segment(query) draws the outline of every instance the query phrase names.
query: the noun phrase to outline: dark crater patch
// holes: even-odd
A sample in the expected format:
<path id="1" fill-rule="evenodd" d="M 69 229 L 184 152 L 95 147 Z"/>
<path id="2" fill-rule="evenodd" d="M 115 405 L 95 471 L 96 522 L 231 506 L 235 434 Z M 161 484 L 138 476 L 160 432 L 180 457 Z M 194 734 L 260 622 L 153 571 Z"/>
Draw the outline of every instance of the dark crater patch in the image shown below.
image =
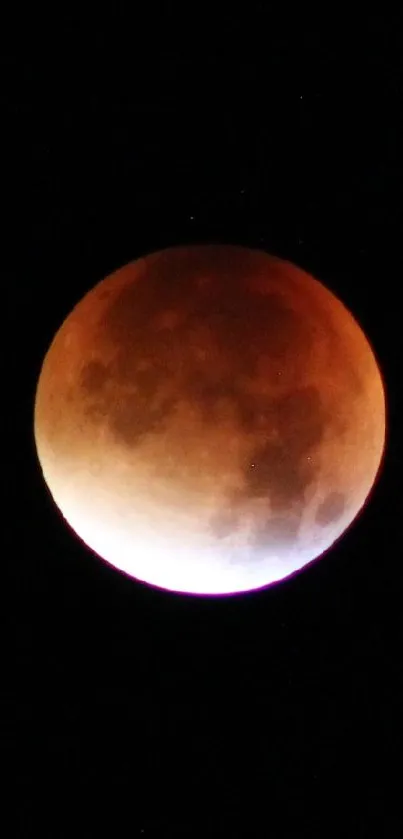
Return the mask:
<path id="1" fill-rule="evenodd" d="M 93 421 L 97 422 L 103 420 L 108 419 L 108 406 L 107 402 L 105 398 L 102 398 L 94 402 L 85 402 L 82 408 L 83 414 L 87 417 Z"/>
<path id="2" fill-rule="evenodd" d="M 247 548 L 232 548 L 229 554 L 229 562 L 234 565 L 246 565 L 265 562 L 272 554 L 280 560 L 288 557 L 297 540 L 300 519 L 287 517 L 275 516 L 273 518 L 269 518 L 262 524 L 257 524 L 253 533 L 249 536 Z"/>
<path id="3" fill-rule="evenodd" d="M 272 518 L 268 518 L 263 527 L 258 527 L 251 539 L 251 544 L 255 550 L 260 551 L 274 550 L 280 553 L 290 550 L 295 544 L 298 534 L 300 520 L 295 518 L 276 516 Z"/>
<path id="4" fill-rule="evenodd" d="M 283 442 L 268 442 L 253 451 L 254 468 L 247 467 L 244 472 L 246 486 L 245 493 L 248 497 L 267 497 L 274 510 L 288 509 L 297 501 L 303 501 L 304 493 L 314 476 L 314 469 L 309 461 L 303 461 L 298 459 L 293 451 Z"/>
<path id="5" fill-rule="evenodd" d="M 171 396 L 167 397 L 154 404 L 150 404 L 145 394 L 139 394 L 128 393 L 119 398 L 116 403 L 108 412 L 109 427 L 117 442 L 122 443 L 128 447 L 138 443 L 146 436 L 156 431 L 173 409 L 177 401 L 177 397 Z"/>
<path id="6" fill-rule="evenodd" d="M 308 385 L 297 389 L 278 400 L 276 404 L 276 422 L 285 443 L 292 451 L 293 455 L 297 457 L 308 453 L 311 447 L 320 442 L 323 436 L 327 421 L 327 416 L 323 406 L 319 390 L 312 385 Z"/>
<path id="7" fill-rule="evenodd" d="M 334 491 L 327 495 L 325 499 L 321 503 L 318 508 L 315 518 L 316 523 L 322 526 L 325 526 L 337 521 L 344 512 L 346 504 L 344 494 Z"/>
<path id="8" fill-rule="evenodd" d="M 218 418 L 218 407 L 223 401 L 232 403 L 237 408 L 238 399 L 237 386 L 232 378 L 224 376 L 220 379 L 214 380 L 212 376 L 206 375 L 200 370 L 188 376 L 183 388 L 183 393 L 190 404 L 196 404 L 199 408 L 201 417 L 205 421 L 213 420 Z"/>
<path id="9" fill-rule="evenodd" d="M 137 370 L 134 377 L 133 376 L 136 385 L 139 389 L 142 400 L 147 400 L 157 394 L 164 379 L 164 375 L 163 370 L 156 366 L 147 367 L 149 368 Z"/>
<path id="10" fill-rule="evenodd" d="M 249 462 L 244 470 L 246 488 L 244 493 L 253 497 L 267 497 L 273 510 L 288 509 L 297 502 L 303 502 L 305 492 L 315 476 L 315 465 L 307 456 L 312 446 L 321 440 L 325 429 L 327 420 L 318 391 L 313 387 L 308 386 L 299 389 L 276 401 L 273 406 L 274 417 L 271 427 L 276 429 L 280 436 L 275 440 L 267 440 L 254 448 L 250 460 L 255 465 L 252 469 Z"/>
<path id="11" fill-rule="evenodd" d="M 79 385 L 86 391 L 88 395 L 98 395 L 102 390 L 106 382 L 110 377 L 110 371 L 107 366 L 101 362 L 96 360 L 92 360 L 82 367 L 79 376 Z"/>

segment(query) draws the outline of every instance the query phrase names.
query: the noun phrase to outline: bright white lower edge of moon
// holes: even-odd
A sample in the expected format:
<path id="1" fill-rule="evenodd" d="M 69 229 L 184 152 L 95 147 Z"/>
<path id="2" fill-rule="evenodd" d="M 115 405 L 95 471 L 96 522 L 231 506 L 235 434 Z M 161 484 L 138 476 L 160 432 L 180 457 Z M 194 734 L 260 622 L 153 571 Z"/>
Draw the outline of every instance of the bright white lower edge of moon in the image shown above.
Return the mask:
<path id="1" fill-rule="evenodd" d="M 57 494 L 61 511 L 69 524 L 87 545 L 114 567 L 137 579 L 172 591 L 200 594 L 227 594 L 257 589 L 281 580 L 299 570 L 327 549 L 339 536 L 350 523 L 348 515 L 334 528 L 323 533 L 318 529 L 314 534 L 308 516 L 305 528 L 308 545 L 304 546 L 302 537 L 294 550 L 276 554 L 275 550 L 257 552 L 248 545 L 249 536 L 254 530 L 253 517 L 245 514 L 243 524 L 219 547 L 216 541 L 206 536 L 205 524 L 216 508 L 207 509 L 194 520 L 181 513 L 180 507 L 166 511 L 164 516 L 158 506 L 150 516 L 150 508 L 129 514 L 123 503 L 119 515 L 114 516 L 106 500 L 103 511 L 98 501 L 92 510 L 90 504 L 84 507 L 76 501 L 74 489 L 68 494 L 65 487 Z"/>
<path id="2" fill-rule="evenodd" d="M 192 594 L 221 595 L 257 589 L 282 580 L 322 555 L 346 530 L 362 508 L 378 474 L 385 442 L 385 401 L 381 375 L 369 343 L 351 314 L 324 286 L 294 266 L 263 253 L 235 247 L 198 246 L 166 250 L 132 263 L 104 280 L 84 297 L 64 322 L 46 355 L 38 384 L 35 407 L 35 439 L 45 482 L 68 524 L 99 557 L 134 578 L 163 589 Z"/>

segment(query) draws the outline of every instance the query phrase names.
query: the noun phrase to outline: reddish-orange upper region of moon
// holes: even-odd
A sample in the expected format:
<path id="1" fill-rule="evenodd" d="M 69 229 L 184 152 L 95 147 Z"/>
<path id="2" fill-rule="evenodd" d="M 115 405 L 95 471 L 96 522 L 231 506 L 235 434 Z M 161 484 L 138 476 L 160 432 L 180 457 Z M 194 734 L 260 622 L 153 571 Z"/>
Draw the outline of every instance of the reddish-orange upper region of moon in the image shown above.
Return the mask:
<path id="1" fill-rule="evenodd" d="M 233 246 L 203 245 L 170 248 L 132 262 L 97 284 L 66 317 L 45 356 L 37 387 L 34 424 L 37 451 L 44 478 L 59 509 L 74 531 L 104 560 L 133 577 L 164 589 L 199 594 L 226 594 L 260 588 L 287 577 L 321 555 L 344 532 L 362 508 L 378 474 L 385 442 L 385 403 L 383 381 L 371 346 L 352 314 L 326 287 L 296 266 L 260 251 Z"/>

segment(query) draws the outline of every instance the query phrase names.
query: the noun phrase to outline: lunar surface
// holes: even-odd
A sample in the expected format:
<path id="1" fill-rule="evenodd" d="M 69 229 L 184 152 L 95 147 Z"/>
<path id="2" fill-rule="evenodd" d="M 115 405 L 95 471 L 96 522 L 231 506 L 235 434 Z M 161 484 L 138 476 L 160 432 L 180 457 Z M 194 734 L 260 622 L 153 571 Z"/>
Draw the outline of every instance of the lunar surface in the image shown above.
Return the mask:
<path id="1" fill-rule="evenodd" d="M 101 558 L 134 578 L 165 589 L 196 594 L 228 594 L 263 587 L 287 577 L 324 553 L 348 527 L 364 505 L 379 470 L 385 441 L 385 404 L 382 378 L 369 342 L 350 312 L 327 288 L 297 267 L 260 251 L 232 246 L 207 245 L 171 248 L 134 261 L 100 282 L 78 303 L 59 329 L 44 359 L 36 392 L 34 427 L 39 462 L 54 501 L 73 530 Z"/>

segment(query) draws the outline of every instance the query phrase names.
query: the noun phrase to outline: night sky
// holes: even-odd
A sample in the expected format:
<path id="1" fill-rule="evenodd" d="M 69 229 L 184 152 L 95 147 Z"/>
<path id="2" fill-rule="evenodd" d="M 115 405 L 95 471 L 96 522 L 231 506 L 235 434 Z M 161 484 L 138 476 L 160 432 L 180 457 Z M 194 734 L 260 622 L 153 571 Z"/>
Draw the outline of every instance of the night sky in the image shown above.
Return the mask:
<path id="1" fill-rule="evenodd" d="M 403 134 L 402 21 L 368 13 L 358 21 L 280 20 L 260 4 L 220 17 L 191 8 L 186 19 L 153 10 L 133 18 L 97 13 L 88 21 L 59 12 L 57 18 L 18 19 L 4 27 L 2 50 L 2 196 L 4 211 L 1 273 L 6 294 L 6 340 L 3 352 L 5 497 L 3 562 L 2 715 L 3 796 L 12 803 L 7 837 L 235 837 L 399 837 L 403 829 L 398 797 L 401 780 L 403 678 L 402 673 L 402 359 L 401 342 Z M 336 546 L 304 572 L 260 592 L 215 599 L 171 594 L 133 581 L 100 561 L 66 526 L 42 479 L 33 437 L 33 408 L 37 379 L 48 344 L 71 308 L 95 283 L 130 260 L 171 245 L 209 242 L 231 243 L 260 248 L 299 264 L 335 292 L 354 314 L 372 344 L 385 380 L 388 416 L 387 446 L 379 478 L 364 511 Z"/>

